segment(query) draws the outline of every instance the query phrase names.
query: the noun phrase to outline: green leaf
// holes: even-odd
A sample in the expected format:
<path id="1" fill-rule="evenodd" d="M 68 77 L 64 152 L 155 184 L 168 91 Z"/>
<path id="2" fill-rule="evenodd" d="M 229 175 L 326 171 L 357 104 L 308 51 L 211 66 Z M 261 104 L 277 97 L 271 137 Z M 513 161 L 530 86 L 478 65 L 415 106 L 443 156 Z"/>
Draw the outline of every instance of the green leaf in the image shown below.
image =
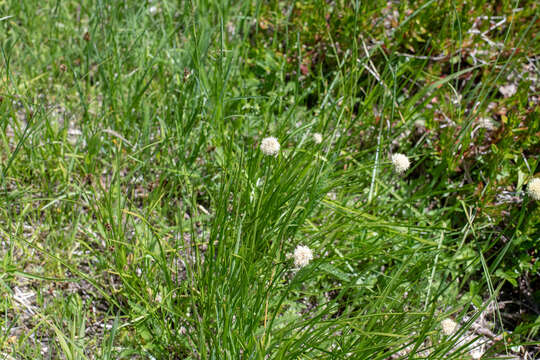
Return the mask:
<path id="1" fill-rule="evenodd" d="M 335 277 L 344 282 L 349 282 L 350 280 L 350 275 L 340 270 L 332 265 L 327 263 L 323 263 L 318 267 L 326 273 L 331 275 Z"/>

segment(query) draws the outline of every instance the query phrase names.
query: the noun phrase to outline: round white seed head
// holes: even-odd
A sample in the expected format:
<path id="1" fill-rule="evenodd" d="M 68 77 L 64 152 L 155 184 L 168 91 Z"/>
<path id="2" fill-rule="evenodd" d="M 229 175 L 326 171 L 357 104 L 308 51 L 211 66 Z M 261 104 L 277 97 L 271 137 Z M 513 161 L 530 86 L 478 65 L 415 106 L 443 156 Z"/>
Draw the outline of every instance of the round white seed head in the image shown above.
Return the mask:
<path id="1" fill-rule="evenodd" d="M 535 200 L 540 201 L 540 178 L 534 178 L 529 181 L 527 188 L 527 191 L 530 197 L 534 199 Z"/>
<path id="2" fill-rule="evenodd" d="M 277 155 L 280 149 L 280 145 L 278 141 L 275 137 L 265 137 L 261 142 L 260 148 L 262 152 L 266 155 L 273 156 Z"/>
<path id="3" fill-rule="evenodd" d="M 299 267 L 303 267 L 309 264 L 309 262 L 313 259 L 313 255 L 311 249 L 308 248 L 310 247 L 300 245 L 296 247 L 296 248 L 293 255 L 294 259 L 294 262 L 295 266 Z"/>
<path id="4" fill-rule="evenodd" d="M 407 156 L 403 154 L 399 153 L 395 153 L 397 154 L 393 154 L 391 160 L 393 165 L 396 172 L 400 174 L 404 173 L 410 166 L 410 162 Z"/>
<path id="5" fill-rule="evenodd" d="M 455 331 L 457 327 L 457 323 L 453 321 L 454 320 L 448 318 L 448 319 L 443 320 L 441 323 L 442 330 L 445 335 L 452 335 Z"/>
<path id="6" fill-rule="evenodd" d="M 322 142 L 323 139 L 321 134 L 319 133 L 314 133 L 313 136 L 313 141 L 317 144 L 323 143 Z"/>

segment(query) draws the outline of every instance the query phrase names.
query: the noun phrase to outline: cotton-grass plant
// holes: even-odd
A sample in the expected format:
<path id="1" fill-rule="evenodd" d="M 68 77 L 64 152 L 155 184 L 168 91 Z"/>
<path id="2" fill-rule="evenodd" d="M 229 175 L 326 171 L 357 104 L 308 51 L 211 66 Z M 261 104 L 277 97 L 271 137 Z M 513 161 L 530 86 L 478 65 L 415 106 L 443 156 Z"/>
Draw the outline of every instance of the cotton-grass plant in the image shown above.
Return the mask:
<path id="1" fill-rule="evenodd" d="M 280 148 L 280 144 L 276 137 L 266 137 L 261 141 L 260 148 L 263 153 L 264 154 L 268 156 L 276 156 L 279 152 Z"/>
<path id="2" fill-rule="evenodd" d="M 441 326 L 443 334 L 449 336 L 453 334 L 455 334 L 454 333 L 458 327 L 458 324 L 453 320 L 449 318 L 446 318 L 448 319 L 444 319 L 441 323 Z"/>
<path id="3" fill-rule="evenodd" d="M 299 268 L 307 266 L 313 258 L 313 254 L 311 249 L 306 246 L 298 245 L 294 251 L 293 255 L 294 261 L 294 265 Z"/>
<path id="4" fill-rule="evenodd" d="M 535 200 L 540 201 L 540 178 L 534 178 L 529 181 L 527 188 L 527 192 L 530 197 Z"/>
<path id="5" fill-rule="evenodd" d="M 418 192 L 404 183 L 403 192 L 414 197 L 414 204 L 387 187 L 377 170 L 380 162 L 370 138 L 361 146 L 360 133 L 369 133 L 375 124 L 366 110 L 376 108 L 386 115 L 399 113 L 407 121 L 417 115 L 419 97 L 390 99 L 388 89 L 401 89 L 424 72 L 423 64 L 376 58 L 381 47 L 355 48 L 356 40 L 339 58 L 340 67 L 303 80 L 289 74 L 283 44 L 297 44 L 296 31 L 279 32 L 279 22 L 294 29 L 294 19 L 263 2 L 255 14 L 249 2 L 192 1 L 188 10 L 181 2 L 164 0 L 147 12 L 148 2 L 126 1 L 108 3 L 86 1 L 79 14 L 91 34 L 83 42 L 78 12 L 46 2 L 7 0 L 10 18 L 0 21 L 10 31 L 2 32 L 4 78 L 12 71 L 26 88 L 6 83 L 1 115 L 7 128 L 20 128 L 6 102 L 6 92 L 34 103 L 33 96 L 52 86 L 44 104 L 59 101 L 83 132 L 78 146 L 69 145 L 52 117 L 28 122 L 28 132 L 2 139 L 7 163 L 1 172 L 10 196 L 4 196 L 2 232 L 14 250 L 1 254 L 9 269 L 37 269 L 39 281 L 62 293 L 50 278 L 76 285 L 86 278 L 97 291 L 74 287 L 70 297 L 84 291 L 86 305 L 107 308 L 91 316 L 102 331 L 84 333 L 85 321 L 72 321 L 63 310 L 64 296 L 53 297 L 59 306 L 32 307 L 58 324 L 56 336 L 67 359 L 95 358 L 276 359 L 367 359 L 414 358 L 415 354 L 398 355 L 398 349 L 422 343 L 441 327 L 434 315 L 437 309 L 456 306 L 452 295 L 463 294 L 462 288 L 446 290 L 458 276 L 463 260 L 452 257 L 463 235 L 458 229 L 448 229 L 447 214 L 461 211 L 442 201 L 431 210 L 434 196 L 431 188 Z M 312 146 L 336 134 L 324 162 L 313 161 L 313 152 L 293 146 L 282 161 L 266 161 L 283 151 L 276 137 L 263 138 L 258 149 L 250 146 L 260 130 L 272 128 L 293 144 L 295 123 L 309 119 L 306 95 L 318 112 L 315 128 L 326 133 L 311 135 Z M 13 344 L 15 357 L 37 359 L 55 357 L 30 343 L 41 335 L 39 328 Z M 255 50 L 249 45 L 267 32 L 250 30 L 252 22 L 270 14 L 276 15 L 274 40 Z M 11 315 L 21 304 L 11 303 L 9 294 L 2 306 L 2 328 L 26 328 Z M 428 96 L 443 98 L 446 84 L 462 78 L 455 72 L 426 88 Z M 50 65 L 61 59 L 81 59 L 81 65 L 57 77 Z M 361 202 L 372 170 L 374 184 L 380 188 L 380 201 L 365 204 Z M 111 128 L 134 145 L 123 148 L 98 130 Z M 396 173 L 404 174 L 412 164 L 403 153 L 391 162 Z M 434 345 L 435 359 L 462 358 L 449 347 Z M 419 20 L 438 9 L 427 2 L 406 19 Z M 383 153 L 392 133 L 381 120 L 379 154 Z M 364 31 L 358 25 L 369 21 L 362 9 L 346 29 Z M 290 244 L 299 244 L 292 261 L 279 261 Z M 444 172 L 429 172 L 443 187 L 450 183 Z M 2 278 L 4 288 L 17 284 L 9 270 Z M 534 178 L 526 189 L 532 200 L 539 194 Z M 31 46 L 51 34 L 56 38 L 44 47 Z M 258 114 L 244 112 L 243 101 L 262 110 Z M 30 245 L 40 256 L 19 259 Z M 0 335 L 8 341 L 2 352 L 11 350 L 10 329 Z M 483 97 L 480 89 L 464 94 L 463 99 Z M 479 217 L 467 229 L 483 229 L 485 225 Z M 254 70 L 252 61 L 271 71 L 266 75 Z M 294 267 L 309 270 L 316 256 L 317 271 L 289 271 Z M 54 14 L 56 22 L 31 15 Z M 83 303 L 72 314 L 84 317 Z M 140 173 L 149 180 L 131 183 Z M 390 46 L 402 37 L 398 28 Z M 88 176 L 98 181 L 77 181 Z M 406 137 L 400 145 L 409 150 Z M 47 345 L 55 353 L 48 334 Z M 338 194 L 330 200 L 323 195 Z M 435 253 L 442 259 L 433 263 Z"/>
<path id="6" fill-rule="evenodd" d="M 391 159 L 394 169 L 396 173 L 401 174 L 405 173 L 409 168 L 410 167 L 410 163 L 409 158 L 405 155 L 400 153 L 396 153 L 392 155 Z"/>

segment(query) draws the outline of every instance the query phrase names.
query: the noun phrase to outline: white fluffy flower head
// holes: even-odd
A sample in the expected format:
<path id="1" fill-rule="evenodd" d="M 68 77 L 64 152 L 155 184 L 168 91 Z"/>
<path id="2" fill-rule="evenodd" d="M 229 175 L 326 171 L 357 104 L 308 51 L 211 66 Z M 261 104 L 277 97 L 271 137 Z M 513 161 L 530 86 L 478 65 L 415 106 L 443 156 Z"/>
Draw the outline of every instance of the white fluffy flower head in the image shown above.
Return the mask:
<path id="1" fill-rule="evenodd" d="M 314 133 L 313 136 L 313 141 L 317 144 L 323 143 L 322 142 L 323 139 L 321 134 L 319 133 Z"/>
<path id="2" fill-rule="evenodd" d="M 393 154 L 391 160 L 393 165 L 396 172 L 400 174 L 404 173 L 410 166 L 410 162 L 407 156 L 403 154 L 399 153 L 395 153 L 397 154 Z"/>
<path id="3" fill-rule="evenodd" d="M 529 181 L 527 189 L 529 196 L 535 200 L 540 201 L 540 178 L 534 178 Z"/>
<path id="4" fill-rule="evenodd" d="M 457 323 L 452 320 L 453 319 L 448 318 L 444 320 L 441 323 L 442 330 L 445 335 L 452 335 L 455 331 L 457 327 Z"/>
<path id="5" fill-rule="evenodd" d="M 262 152 L 266 155 L 273 156 L 277 155 L 280 149 L 280 145 L 278 141 L 275 137 L 265 137 L 261 142 L 260 148 Z"/>
<path id="6" fill-rule="evenodd" d="M 313 258 L 313 254 L 310 248 L 306 246 L 299 245 L 296 248 L 293 255 L 294 257 L 294 262 L 295 266 L 299 267 L 303 267 L 309 264 L 309 263 Z"/>

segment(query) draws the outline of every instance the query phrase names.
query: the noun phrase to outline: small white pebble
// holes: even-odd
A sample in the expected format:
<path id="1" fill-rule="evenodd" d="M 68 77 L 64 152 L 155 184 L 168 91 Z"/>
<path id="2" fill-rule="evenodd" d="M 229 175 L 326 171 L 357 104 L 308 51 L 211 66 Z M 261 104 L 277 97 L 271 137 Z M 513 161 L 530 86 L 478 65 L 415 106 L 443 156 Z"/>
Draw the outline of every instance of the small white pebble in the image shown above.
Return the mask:
<path id="1" fill-rule="evenodd" d="M 508 84 L 503 86 L 502 85 L 499 89 L 499 92 L 506 98 L 513 96 L 517 91 L 517 87 L 513 84 Z"/>
<path id="2" fill-rule="evenodd" d="M 493 119 L 487 118 L 480 118 L 478 121 L 478 126 L 481 128 L 483 128 L 489 131 L 492 131 L 497 129 L 497 123 L 492 120 Z"/>
<path id="3" fill-rule="evenodd" d="M 470 356 L 471 354 L 472 359 L 478 359 L 482 358 L 483 354 L 484 354 L 484 350 L 481 348 L 477 348 L 470 351 Z"/>
<path id="4" fill-rule="evenodd" d="M 425 128 L 426 126 L 426 124 L 424 120 L 420 119 L 416 120 L 415 119 L 414 125 L 416 128 L 421 129 Z"/>

